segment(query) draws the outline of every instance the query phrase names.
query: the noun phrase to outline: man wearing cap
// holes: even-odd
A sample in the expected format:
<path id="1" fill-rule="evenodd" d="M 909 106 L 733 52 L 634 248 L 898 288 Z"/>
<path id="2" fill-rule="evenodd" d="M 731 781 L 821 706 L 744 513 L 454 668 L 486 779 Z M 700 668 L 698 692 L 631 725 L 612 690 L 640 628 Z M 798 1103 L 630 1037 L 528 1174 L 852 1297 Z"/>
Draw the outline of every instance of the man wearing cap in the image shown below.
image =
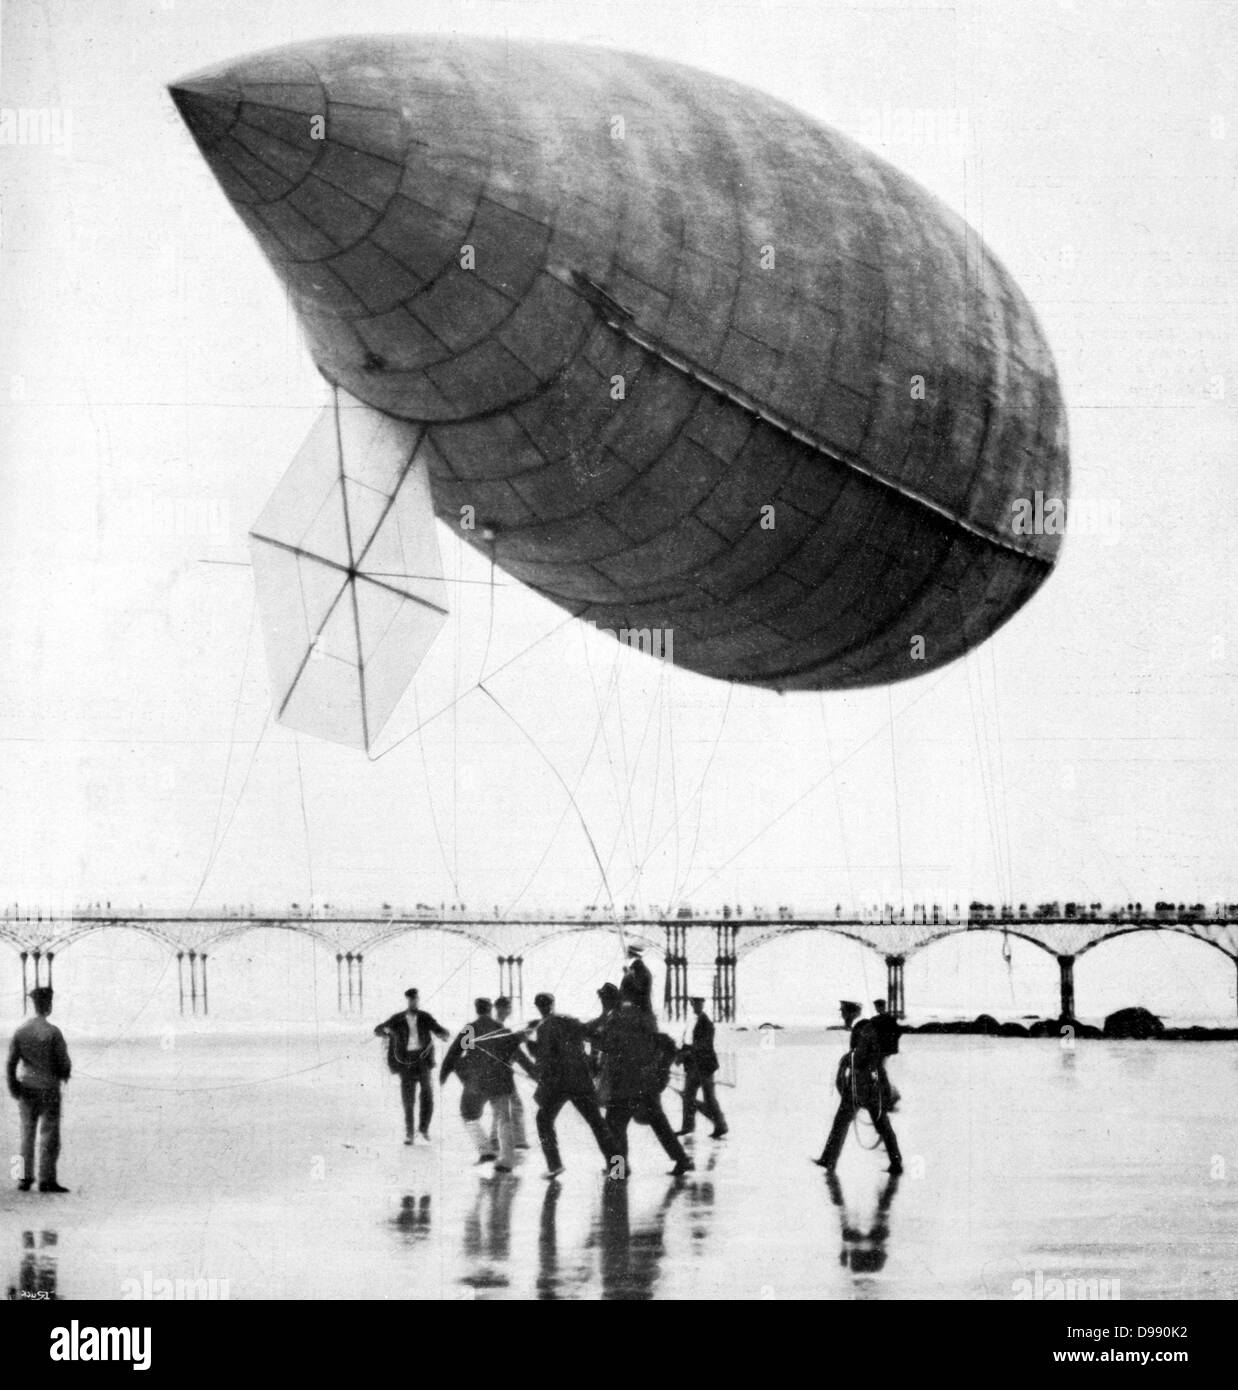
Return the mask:
<path id="1" fill-rule="evenodd" d="M 621 1180 L 628 1176 L 628 1126 L 632 1120 L 650 1127 L 674 1165 L 670 1173 L 677 1177 L 693 1170 L 694 1164 L 677 1138 L 662 1107 L 661 1092 L 669 1081 L 670 1067 L 676 1052 L 674 1041 L 659 1034 L 653 1016 L 626 998 L 607 1019 L 602 1034 L 602 1045 L 607 1061 L 608 1098 L 606 1116 L 617 1155 L 624 1161 L 609 1168 L 608 1177 Z"/>
<path id="2" fill-rule="evenodd" d="M 655 1015 L 652 1000 L 653 983 L 651 972 L 643 960 L 643 951 L 640 946 L 632 945 L 627 948 L 628 961 L 624 969 L 620 990 L 622 999 L 630 1002 L 651 1016 Z"/>
<path id="3" fill-rule="evenodd" d="M 22 1024 L 14 1033 L 8 1055 L 6 1072 L 10 1095 L 18 1102 L 21 1121 L 22 1176 L 17 1184 L 21 1191 L 28 1191 L 34 1182 L 36 1131 L 39 1138 L 38 1167 L 38 1191 L 48 1193 L 68 1192 L 57 1180 L 57 1163 L 60 1148 L 61 1086 L 70 1079 L 71 1063 L 62 1031 L 48 1020 L 54 1002 L 51 986 L 36 986 L 29 995 L 35 1010 L 35 1017 Z"/>
<path id="4" fill-rule="evenodd" d="M 611 1134 L 598 1105 L 588 1060 L 584 1048 L 587 1035 L 586 1025 L 574 1018 L 556 1014 L 554 995 L 540 992 L 533 1000 L 541 1018 L 534 1026 L 536 1030 L 528 1045 L 536 1065 L 538 1083 L 535 1095 L 537 1105 L 536 1126 L 547 1164 L 547 1178 L 557 1179 L 564 1171 L 555 1129 L 555 1120 L 564 1106 L 570 1102 L 590 1127 L 599 1148 L 609 1165 L 616 1154 Z"/>
<path id="5" fill-rule="evenodd" d="M 696 1113 L 698 1109 L 710 1120 L 714 1127 L 710 1137 L 718 1140 L 727 1134 L 728 1126 L 716 1096 L 714 1077 L 720 1066 L 714 1045 L 714 1023 L 704 1011 L 704 996 L 694 996 L 689 999 L 695 1018 L 690 1041 L 685 1042 L 680 1055 L 684 1066 L 683 1113 L 680 1136 L 694 1132 Z M 703 1097 L 697 1102 L 698 1089 Z"/>
<path id="6" fill-rule="evenodd" d="M 404 991 L 407 1002 L 406 1011 L 395 1014 L 374 1028 L 374 1034 L 388 1038 L 388 1070 L 400 1077 L 406 1133 L 405 1145 L 413 1145 L 415 1118 L 420 1135 L 427 1140 L 434 1106 L 433 1095 L 434 1036 L 446 1041 L 450 1035 L 429 1013 L 419 1009 L 419 991 L 414 987 Z M 419 1106 L 415 1103 L 420 1088 Z"/>
<path id="7" fill-rule="evenodd" d="M 889 1161 L 888 1173 L 901 1174 L 903 1167 L 898 1142 L 884 1106 L 881 1079 L 882 1054 L 878 1036 L 869 1021 L 860 1019 L 861 1007 L 855 1001 L 842 1000 L 840 1010 L 844 1024 L 850 1031 L 850 1049 L 839 1061 L 835 1081 L 841 1100 L 821 1156 L 814 1161 L 828 1172 L 834 1171 L 849 1126 L 860 1108 L 867 1111 L 878 1134 L 884 1143 Z"/>
<path id="8" fill-rule="evenodd" d="M 453 1072 L 460 1077 L 462 1088 L 460 1111 L 466 1130 L 478 1150 L 478 1164 L 495 1161 L 495 1172 L 510 1173 L 515 1165 L 510 1098 L 514 1090 L 513 1064 L 524 1035 L 511 1032 L 494 1018 L 492 1001 L 483 997 L 475 1000 L 476 1017 L 453 1040 L 446 1053 L 440 1072 L 440 1085 L 444 1085 Z M 481 1123 L 482 1111 L 487 1104 L 491 1105 L 493 1137 L 486 1134 Z"/>

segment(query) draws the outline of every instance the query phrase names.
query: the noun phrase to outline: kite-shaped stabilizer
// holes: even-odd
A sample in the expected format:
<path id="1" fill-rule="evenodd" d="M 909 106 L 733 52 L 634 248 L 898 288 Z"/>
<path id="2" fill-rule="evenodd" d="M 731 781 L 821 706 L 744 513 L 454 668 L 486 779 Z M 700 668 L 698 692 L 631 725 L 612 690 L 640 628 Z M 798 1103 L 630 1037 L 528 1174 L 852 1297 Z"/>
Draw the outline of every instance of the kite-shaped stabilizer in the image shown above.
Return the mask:
<path id="1" fill-rule="evenodd" d="M 419 452 L 422 430 L 384 415 L 337 391 L 333 405 L 324 410 L 249 535 L 277 721 L 296 730 L 369 752 L 446 618 L 447 608 L 426 464 Z"/>

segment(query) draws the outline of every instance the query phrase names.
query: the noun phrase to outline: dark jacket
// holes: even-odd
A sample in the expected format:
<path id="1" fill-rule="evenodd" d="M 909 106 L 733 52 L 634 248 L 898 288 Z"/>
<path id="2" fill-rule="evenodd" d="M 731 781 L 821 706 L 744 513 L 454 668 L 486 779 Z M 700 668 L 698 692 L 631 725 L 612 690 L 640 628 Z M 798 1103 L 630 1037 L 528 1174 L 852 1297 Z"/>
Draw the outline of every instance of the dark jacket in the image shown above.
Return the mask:
<path id="1" fill-rule="evenodd" d="M 375 1035 L 381 1036 L 389 1029 L 388 1066 L 393 1073 L 419 1065 L 432 1066 L 435 1059 L 433 1040 L 435 1036 L 445 1041 L 450 1035 L 429 1013 L 419 1009 L 416 1016 L 416 1041 L 411 1041 L 407 1010 L 394 1014 L 374 1029 Z"/>
<path id="2" fill-rule="evenodd" d="M 623 998 L 630 1001 L 638 1007 L 652 1014 L 653 1010 L 652 992 L 653 988 L 652 975 L 648 967 L 640 957 L 633 957 L 625 968 L 620 985 L 620 991 Z"/>
<path id="3" fill-rule="evenodd" d="M 8 1087 L 11 1095 L 18 1096 L 22 1087 L 33 1090 L 58 1090 L 61 1083 L 69 1081 L 71 1068 L 67 1045 L 59 1028 L 40 1015 L 20 1025 L 14 1033 L 8 1054 L 6 1072 Z"/>
<path id="4" fill-rule="evenodd" d="M 712 1020 L 703 1011 L 695 1020 L 691 1040 L 683 1047 L 682 1060 L 686 1069 L 700 1076 L 711 1076 L 718 1071 L 720 1063 L 714 1045 L 715 1028 Z"/>
<path id="5" fill-rule="evenodd" d="M 883 1057 L 895 1055 L 899 1048 L 899 1038 L 902 1030 L 897 1020 L 889 1012 L 882 1014 L 876 1014 L 870 1021 L 877 1038 Z"/>
<path id="6" fill-rule="evenodd" d="M 878 1035 L 871 1020 L 859 1020 L 851 1030 L 850 1049 L 840 1060 L 836 1076 L 836 1086 L 843 1098 L 863 1107 L 878 1103 L 881 1096 L 881 1078 L 883 1067 L 883 1056 Z"/>
<path id="7" fill-rule="evenodd" d="M 608 1017 L 601 1029 L 600 1042 L 604 1056 L 609 1101 L 633 1101 L 659 1095 L 669 1077 L 669 1062 L 675 1050 L 673 1042 L 664 1044 L 653 1020 L 646 1011 L 633 1005 L 620 1007 Z"/>
<path id="8" fill-rule="evenodd" d="M 536 1066 L 538 1085 L 536 1096 L 540 1104 L 551 1097 L 593 1096 L 594 1088 L 590 1067 L 584 1048 L 587 1035 L 587 1027 L 574 1017 L 552 1014 L 537 1025 L 536 1037 L 527 1044 Z"/>
<path id="9" fill-rule="evenodd" d="M 479 1016 L 455 1037 L 447 1051 L 440 1070 L 440 1082 L 445 1082 L 453 1072 L 459 1077 L 463 1086 L 488 1098 L 509 1095 L 514 1091 L 514 1066 L 523 1036 L 511 1032 L 491 1016 Z"/>

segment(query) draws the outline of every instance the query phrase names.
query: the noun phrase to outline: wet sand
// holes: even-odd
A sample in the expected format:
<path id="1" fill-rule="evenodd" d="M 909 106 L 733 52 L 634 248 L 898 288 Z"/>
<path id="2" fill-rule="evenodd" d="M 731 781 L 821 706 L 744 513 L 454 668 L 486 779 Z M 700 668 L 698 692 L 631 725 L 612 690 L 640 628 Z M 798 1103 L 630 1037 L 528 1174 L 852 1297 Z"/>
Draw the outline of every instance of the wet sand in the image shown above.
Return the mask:
<path id="1" fill-rule="evenodd" d="M 1061 1280 L 1126 1299 L 1231 1298 L 1238 1294 L 1238 1162 L 1233 1117 L 1238 1096 L 1238 1045 L 1080 1041 L 1070 1053 L 1054 1041 L 910 1036 L 890 1070 L 905 1099 L 895 1119 L 908 1171 L 891 1185 L 866 1121 L 849 1138 L 834 1187 L 813 1164 L 834 1109 L 829 1082 L 844 1040 L 840 1033 L 720 1034 L 734 1086 L 719 1090 L 732 1133 L 715 1143 L 702 1123 L 690 1145 L 698 1170 L 678 1182 L 648 1129 L 631 1127 L 633 1178 L 625 1185 L 605 1184 L 591 1136 L 569 1108 L 558 1122 L 568 1173 L 549 1184 L 536 1147 L 509 1178 L 475 1166 L 458 1114 L 458 1083 L 439 1098 L 431 1143 L 404 1148 L 397 1085 L 386 1073 L 377 1041 L 342 1025 L 280 1037 L 214 1033 L 206 1026 L 168 1039 L 75 1043 L 76 1077 L 66 1093 L 61 1181 L 73 1190 L 66 1198 L 0 1191 L 0 1268 L 7 1288 L 43 1288 L 65 1299 L 117 1299 L 192 1280 L 181 1292 L 236 1299 L 365 1298 L 792 1298 L 1010 1299 Z M 2 1151 L 16 1152 L 16 1107 L 6 1101 L 0 1114 Z M 667 1094 L 668 1113 L 678 1122 L 678 1097 Z M 532 1137 L 530 1083 L 522 1083 Z"/>

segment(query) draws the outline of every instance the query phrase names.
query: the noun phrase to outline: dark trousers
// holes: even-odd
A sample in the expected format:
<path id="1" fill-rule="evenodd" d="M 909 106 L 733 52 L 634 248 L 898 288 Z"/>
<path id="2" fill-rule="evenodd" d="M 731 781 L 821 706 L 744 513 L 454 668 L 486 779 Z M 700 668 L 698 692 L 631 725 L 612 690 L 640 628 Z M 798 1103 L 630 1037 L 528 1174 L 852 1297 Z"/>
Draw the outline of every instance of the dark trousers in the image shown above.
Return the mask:
<path id="1" fill-rule="evenodd" d="M 564 1106 L 570 1102 L 589 1126 L 604 1157 L 609 1161 L 613 1152 L 612 1136 L 595 1098 L 588 1094 L 572 1094 L 556 1093 L 539 1101 L 536 1117 L 536 1128 L 548 1167 L 552 1170 L 563 1167 L 555 1129 L 555 1120 Z"/>
<path id="2" fill-rule="evenodd" d="M 21 1123 L 21 1154 L 23 1166 L 22 1177 L 28 1180 L 35 1179 L 35 1157 L 36 1131 L 39 1137 L 37 1178 L 40 1184 L 57 1183 L 57 1162 L 60 1151 L 60 1127 L 61 1101 L 59 1089 L 47 1090 L 22 1086 L 18 1103 Z"/>
<path id="3" fill-rule="evenodd" d="M 881 1090 L 881 1102 L 883 1110 L 887 1112 L 892 1111 L 901 1098 L 899 1093 L 889 1079 L 885 1062 L 883 1061 L 880 1068 L 879 1079 Z"/>
<path id="4" fill-rule="evenodd" d="M 851 1095 L 848 1090 L 842 1097 L 820 1160 L 825 1167 L 833 1168 L 836 1164 L 850 1125 L 857 1112 Z M 866 1110 L 883 1142 L 891 1165 L 901 1168 L 902 1162 L 898 1141 L 888 1116 L 878 1096 L 859 1107 Z"/>
<path id="5" fill-rule="evenodd" d="M 704 1074 L 689 1067 L 685 1069 L 682 1097 L 683 1103 L 683 1118 L 681 1128 L 689 1131 L 695 1128 L 695 1117 L 698 1109 L 712 1122 L 716 1130 L 723 1131 L 727 1129 L 726 1121 L 717 1099 L 713 1073 Z M 698 1088 L 701 1093 L 701 1101 L 697 1101 Z"/>
<path id="6" fill-rule="evenodd" d="M 637 1117 L 648 1124 L 670 1158 L 677 1163 L 687 1160 L 686 1152 L 673 1131 L 658 1096 L 643 1096 L 635 1098 L 622 1098 L 614 1100 L 607 1108 L 607 1122 L 610 1126 L 616 1154 L 626 1159 L 628 1154 L 627 1128 L 631 1120 Z"/>
<path id="7" fill-rule="evenodd" d="M 419 1063 L 415 1065 L 402 1067 L 400 1073 L 401 1093 L 407 1137 L 413 1137 L 415 1125 L 424 1133 L 428 1131 L 434 1108 L 432 1066 L 427 1063 Z M 419 1116 L 416 1107 L 417 1091 L 420 1086 Z"/>

